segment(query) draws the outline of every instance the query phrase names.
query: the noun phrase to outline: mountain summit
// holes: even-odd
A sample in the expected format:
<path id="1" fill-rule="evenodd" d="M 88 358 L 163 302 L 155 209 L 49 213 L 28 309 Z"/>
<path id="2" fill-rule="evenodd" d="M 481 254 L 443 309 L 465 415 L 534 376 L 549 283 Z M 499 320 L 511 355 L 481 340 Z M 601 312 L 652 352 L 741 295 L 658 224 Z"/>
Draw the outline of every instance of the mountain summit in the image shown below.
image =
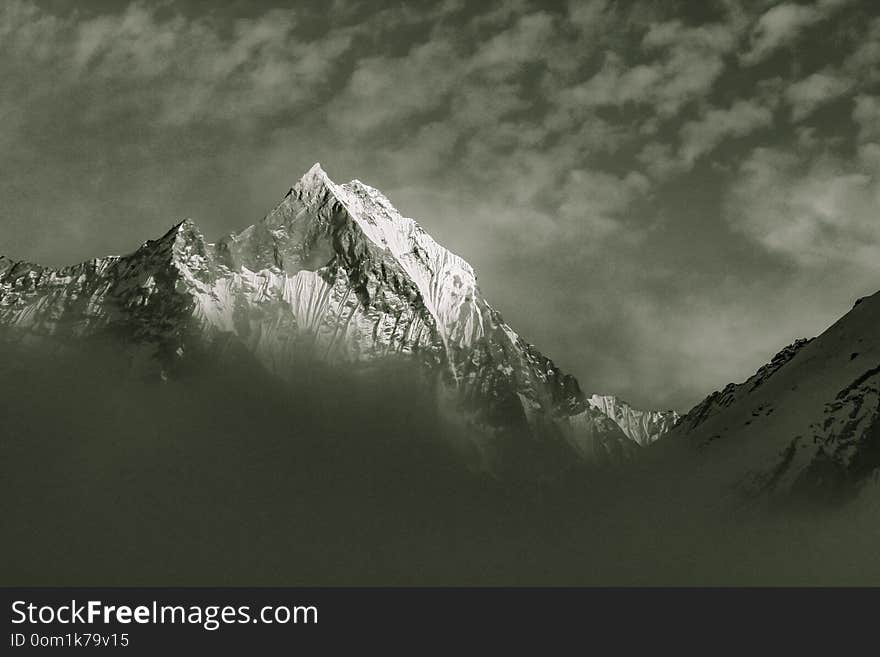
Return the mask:
<path id="1" fill-rule="evenodd" d="M 590 403 L 575 380 L 520 337 L 484 299 L 470 264 L 435 241 L 417 222 L 400 214 L 382 193 L 358 180 L 336 185 L 316 163 L 263 220 L 210 244 L 191 220 L 180 222 L 159 239 L 148 241 L 129 256 L 100 258 L 57 270 L 0 257 L 0 325 L 7 339 L 34 341 L 51 337 L 80 338 L 110 334 L 123 337 L 129 349 L 170 377 L 196 353 L 218 358 L 244 351 L 281 379 L 289 379 L 318 364 L 365 370 L 388 361 L 415 363 L 452 422 L 467 426 L 472 459 L 479 468 L 497 472 L 513 442 L 528 453 L 548 448 L 567 462 L 619 460 L 666 431 L 671 423 L 648 421 L 635 436 L 633 413 L 608 413 L 619 405 Z"/>

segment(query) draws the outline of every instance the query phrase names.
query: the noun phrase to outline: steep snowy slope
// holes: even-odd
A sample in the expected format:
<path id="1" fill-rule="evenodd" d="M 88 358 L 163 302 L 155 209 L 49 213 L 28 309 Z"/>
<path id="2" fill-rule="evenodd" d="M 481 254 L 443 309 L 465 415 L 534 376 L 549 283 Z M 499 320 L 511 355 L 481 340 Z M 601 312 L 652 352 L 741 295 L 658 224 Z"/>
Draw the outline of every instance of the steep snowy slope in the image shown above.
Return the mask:
<path id="1" fill-rule="evenodd" d="M 745 382 L 714 393 L 684 416 L 666 440 L 683 440 L 706 454 L 709 465 L 726 484 L 744 483 L 753 491 L 793 492 L 823 499 L 837 499 L 849 495 L 880 466 L 880 293 L 858 301 L 853 309 L 820 336 L 812 340 L 799 340 L 786 348 Z"/>
<path id="2" fill-rule="evenodd" d="M 242 346 L 277 376 L 292 378 L 317 361 L 357 370 L 394 358 L 417 362 L 452 420 L 470 427 L 479 466 L 493 471 L 512 443 L 563 448 L 584 461 L 625 458 L 635 446 L 616 422 L 589 404 L 577 382 L 515 333 L 482 297 L 472 266 L 434 241 L 414 220 L 402 216 L 380 192 L 358 181 L 337 185 L 316 164 L 262 221 L 211 244 L 189 219 L 127 256 L 104 258 L 57 270 L 0 258 L 0 322 L 8 339 L 30 340 L 54 336 L 88 337 L 110 333 L 138 346 L 168 376 L 196 353 L 219 357 Z"/>

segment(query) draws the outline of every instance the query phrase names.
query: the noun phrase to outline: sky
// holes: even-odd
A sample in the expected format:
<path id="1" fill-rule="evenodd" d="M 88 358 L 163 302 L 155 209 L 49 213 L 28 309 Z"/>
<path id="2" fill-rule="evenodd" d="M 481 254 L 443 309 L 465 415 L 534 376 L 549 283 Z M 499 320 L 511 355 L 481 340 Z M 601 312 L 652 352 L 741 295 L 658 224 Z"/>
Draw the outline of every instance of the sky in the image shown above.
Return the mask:
<path id="1" fill-rule="evenodd" d="M 0 6 L 0 254 L 58 266 L 110 253 L 127 253 L 184 217 L 193 218 L 210 239 L 247 226 L 266 214 L 317 160 L 337 183 L 357 178 L 383 191 L 401 211 L 474 266 L 483 292 L 515 330 L 579 379 L 585 391 L 615 394 L 639 406 L 687 409 L 713 390 L 744 379 L 794 338 L 819 334 L 880 282 L 880 6 L 869 0 L 659 2 L 650 0 L 373 2 L 346 0 L 298 3 L 177 1 L 154 2 L 5 0 Z"/>

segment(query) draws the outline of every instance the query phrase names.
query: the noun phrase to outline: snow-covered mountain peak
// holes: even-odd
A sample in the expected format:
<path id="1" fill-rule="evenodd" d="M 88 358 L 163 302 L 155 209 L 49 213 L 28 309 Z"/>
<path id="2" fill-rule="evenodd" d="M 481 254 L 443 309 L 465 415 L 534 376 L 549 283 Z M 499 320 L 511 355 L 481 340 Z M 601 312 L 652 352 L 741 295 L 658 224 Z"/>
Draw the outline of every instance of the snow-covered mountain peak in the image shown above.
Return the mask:
<path id="1" fill-rule="evenodd" d="M 466 346 L 483 336 L 484 330 L 479 309 L 479 292 L 474 271 L 468 262 L 436 242 L 415 220 L 403 216 L 382 193 L 374 188 L 355 180 L 334 188 L 338 198 L 366 236 L 379 247 L 390 252 L 418 288 L 426 307 L 433 317 L 445 339 Z"/>
<path id="2" fill-rule="evenodd" d="M 316 178 L 327 178 L 326 172 L 324 170 L 320 162 L 315 162 L 303 176 L 303 179 Z"/>
<path id="3" fill-rule="evenodd" d="M 587 401 L 577 382 L 518 335 L 481 294 L 472 265 L 433 239 L 416 221 L 402 215 L 380 191 L 358 180 L 338 185 L 316 163 L 262 220 L 209 244 L 193 220 L 179 221 L 160 238 L 145 242 L 131 255 L 93 260 L 61 271 L 0 259 L 0 327 L 2 336 L 73 337 L 107 334 L 132 342 L 159 365 L 163 377 L 200 354 L 222 359 L 226 353 L 248 353 L 278 377 L 292 379 L 319 361 L 359 372 L 375 371 L 382 362 L 408 362 L 419 367 L 451 421 L 467 425 L 474 442 L 470 449 L 482 467 L 495 471 L 507 468 L 511 452 L 536 450 L 532 456 L 517 455 L 518 467 L 541 470 L 549 453 L 564 463 L 622 458 L 657 437 L 652 417 L 627 407 L 623 417 L 610 416 Z"/>
<path id="4" fill-rule="evenodd" d="M 372 294 L 373 284 L 369 272 L 395 277 L 400 285 L 411 286 L 430 316 L 446 346 L 466 347 L 482 337 L 485 331 L 482 313 L 479 307 L 482 302 L 473 268 L 462 258 L 439 244 L 413 219 L 403 216 L 380 191 L 357 180 L 342 184 L 334 183 L 320 165 L 316 163 L 290 191 L 283 201 L 257 226 L 252 226 L 221 241 L 220 250 L 234 254 L 229 263 L 234 267 L 243 265 L 253 270 L 274 266 L 293 274 L 303 268 L 315 270 L 322 264 L 315 261 L 317 255 L 343 263 L 363 274 L 357 291 L 363 296 Z M 250 259 L 234 257 L 247 251 L 253 255 Z"/>
<path id="5" fill-rule="evenodd" d="M 334 186 L 334 184 L 324 170 L 318 161 L 296 182 L 290 193 L 311 198 L 318 197 L 324 193 L 328 187 Z"/>

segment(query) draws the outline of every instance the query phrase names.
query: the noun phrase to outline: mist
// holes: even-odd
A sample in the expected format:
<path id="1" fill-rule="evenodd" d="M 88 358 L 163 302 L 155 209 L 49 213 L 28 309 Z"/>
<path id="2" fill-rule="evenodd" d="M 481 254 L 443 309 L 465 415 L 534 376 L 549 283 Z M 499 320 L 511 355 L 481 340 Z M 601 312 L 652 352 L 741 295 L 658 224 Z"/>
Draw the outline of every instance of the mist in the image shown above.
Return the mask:
<path id="1" fill-rule="evenodd" d="M 167 380 L 133 375 L 128 357 L 112 344 L 84 343 L 75 350 L 3 346 L 0 360 L 3 535 L 1 581 L 6 585 L 457 585 L 870 584 L 880 583 L 880 567 L 874 558 L 880 537 L 869 510 L 862 511 L 858 501 L 847 506 L 771 506 L 719 487 L 710 466 L 681 444 L 647 450 L 629 465 L 568 470 L 551 482 L 508 481 L 469 469 L 454 445 L 468 439 L 439 417 L 433 399 L 405 368 L 357 375 L 326 368 L 307 368 L 291 382 L 283 383 L 250 361 L 204 363 Z"/>

